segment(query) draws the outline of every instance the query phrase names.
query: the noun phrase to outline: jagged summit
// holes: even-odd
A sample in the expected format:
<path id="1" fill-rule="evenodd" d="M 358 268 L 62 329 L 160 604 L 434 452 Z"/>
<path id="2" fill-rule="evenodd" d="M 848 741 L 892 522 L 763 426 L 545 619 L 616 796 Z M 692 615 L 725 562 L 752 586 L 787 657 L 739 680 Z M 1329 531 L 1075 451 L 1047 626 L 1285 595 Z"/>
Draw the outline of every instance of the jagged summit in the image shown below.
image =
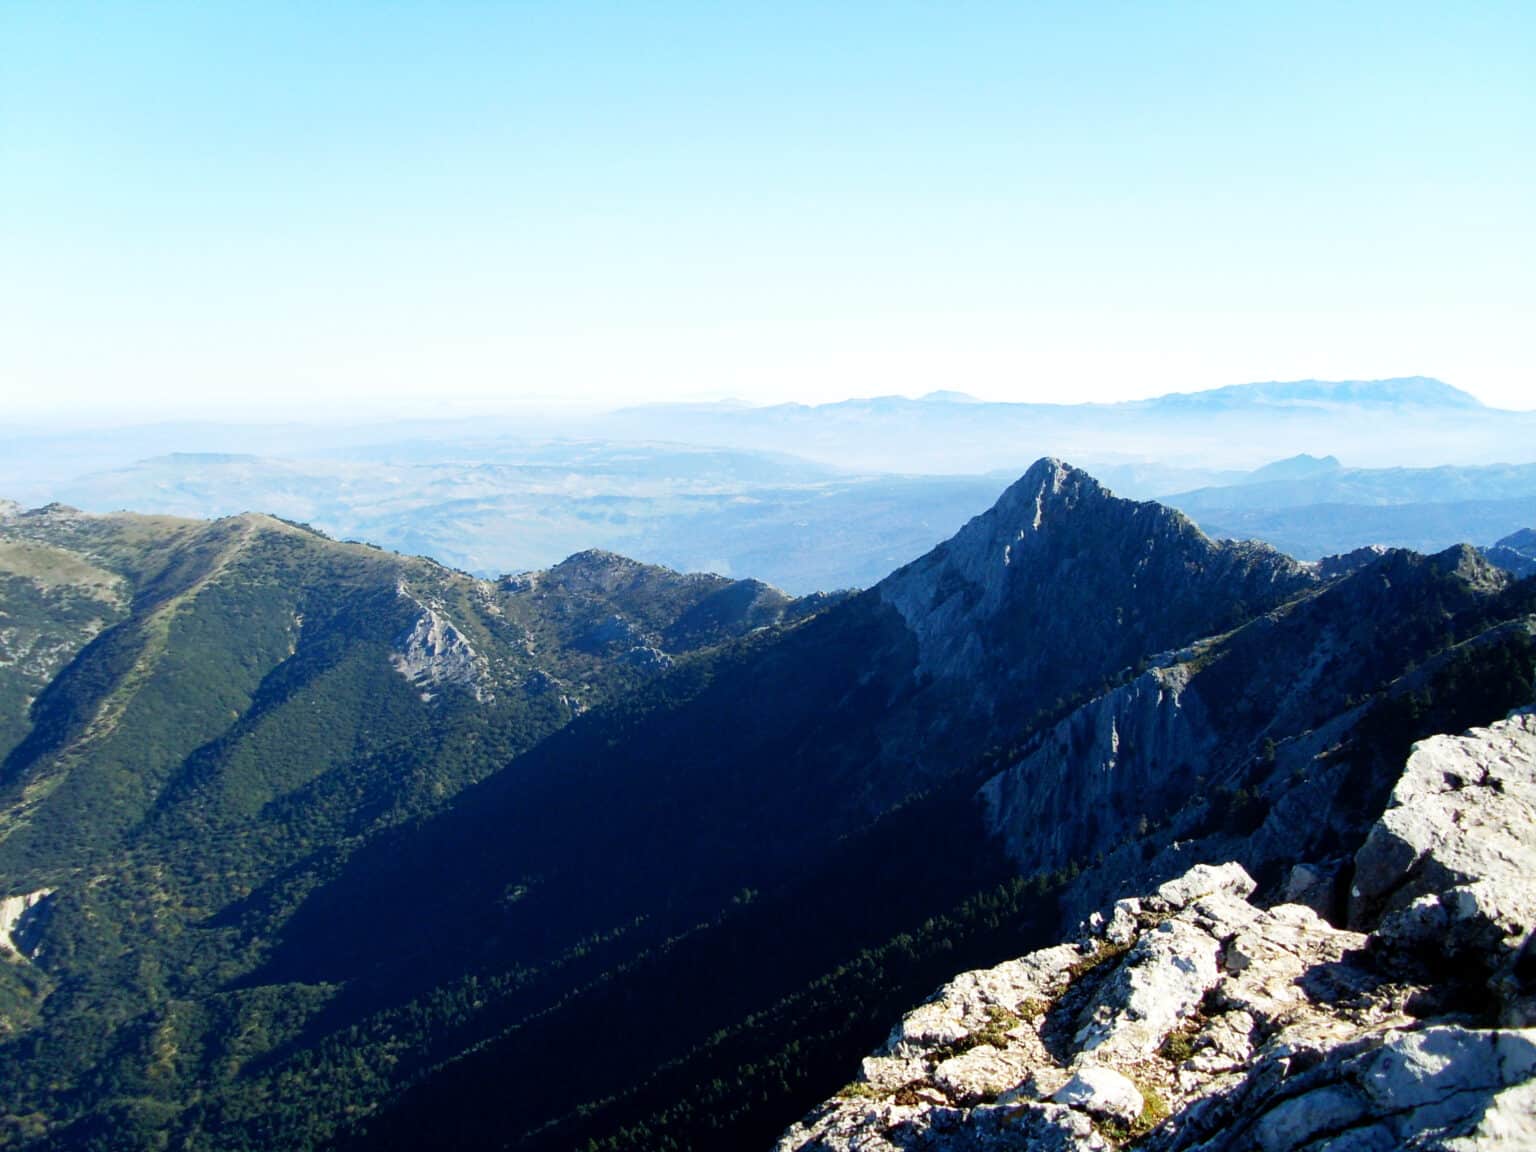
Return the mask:
<path id="1" fill-rule="evenodd" d="M 1035 462 L 1022 477 L 1005 491 L 991 510 L 978 520 L 990 515 L 1008 522 L 1028 520 L 1029 531 L 1039 531 L 1049 510 L 1053 518 L 1070 511 L 1082 503 L 1112 496 L 1095 478 L 1085 471 L 1055 457 L 1045 457 Z"/>
<path id="2" fill-rule="evenodd" d="M 999 545 L 1005 566 L 1010 566 L 1019 543 L 1030 536 L 1046 532 L 1073 519 L 1084 517 L 1134 522 L 1136 529 L 1149 535 L 1169 531 L 1218 551 L 1266 552 L 1276 558 L 1289 560 L 1275 548 L 1254 542 L 1211 542 L 1192 520 L 1176 508 L 1154 501 L 1139 501 L 1120 497 L 1084 470 L 1054 456 L 1039 459 L 999 497 L 992 508 L 971 520 L 950 540 L 937 548 L 955 555 L 985 547 L 988 540 Z"/>
<path id="3" fill-rule="evenodd" d="M 875 588 L 876 595 L 899 612 L 918 641 L 920 670 L 933 676 L 1032 678 L 1047 666 L 1062 662 L 1059 651 L 1123 653 L 1126 666 L 1147 651 L 1171 647 L 1235 623 L 1244 613 L 1279 603 L 1317 580 L 1308 569 L 1266 545 L 1211 541 L 1185 515 L 1163 505 L 1118 498 L 1085 471 L 1049 456 L 1036 462 L 990 508 L 925 556 L 897 571 Z"/>

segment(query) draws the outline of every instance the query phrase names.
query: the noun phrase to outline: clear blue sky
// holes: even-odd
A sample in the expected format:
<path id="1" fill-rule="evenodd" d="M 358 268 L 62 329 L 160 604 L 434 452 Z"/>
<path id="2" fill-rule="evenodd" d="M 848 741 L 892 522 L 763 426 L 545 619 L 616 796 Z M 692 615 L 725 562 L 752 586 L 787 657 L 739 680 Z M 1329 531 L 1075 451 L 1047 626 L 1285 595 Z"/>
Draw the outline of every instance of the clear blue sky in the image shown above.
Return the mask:
<path id="1" fill-rule="evenodd" d="M 242 404 L 411 406 L 427 395 L 470 406 L 546 396 L 607 402 L 648 397 L 828 398 L 951 387 L 1001 399 L 1109 399 L 1258 379 L 1434 373 L 1505 406 L 1536 407 L 1536 4 L 914 4 L 72 3 L 8 0 L 0 8 L 0 390 L 11 413 L 107 405 L 160 413 Z"/>

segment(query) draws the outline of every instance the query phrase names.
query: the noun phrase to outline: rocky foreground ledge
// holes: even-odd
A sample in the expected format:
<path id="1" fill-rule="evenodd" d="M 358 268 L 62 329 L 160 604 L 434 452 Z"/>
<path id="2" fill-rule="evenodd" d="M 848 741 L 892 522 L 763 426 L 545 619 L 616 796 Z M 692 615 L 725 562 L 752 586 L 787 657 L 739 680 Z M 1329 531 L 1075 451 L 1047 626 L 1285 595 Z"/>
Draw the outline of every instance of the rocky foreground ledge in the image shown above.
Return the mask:
<path id="1" fill-rule="evenodd" d="M 1084 923 L 1079 940 L 957 978 L 903 1019 L 880 1052 L 864 1060 L 859 1078 L 784 1134 L 776 1152 L 964 1152 L 987 1149 L 1094 1150 L 1124 1147 L 1201 1152 L 1389 1152 L 1396 1149 L 1536 1149 L 1536 716 L 1527 714 L 1456 737 L 1436 737 L 1416 745 L 1389 805 L 1356 857 L 1349 929 L 1333 926 L 1300 903 L 1261 908 L 1250 901 L 1255 882 L 1236 864 L 1196 867 L 1147 898 L 1123 900 Z"/>

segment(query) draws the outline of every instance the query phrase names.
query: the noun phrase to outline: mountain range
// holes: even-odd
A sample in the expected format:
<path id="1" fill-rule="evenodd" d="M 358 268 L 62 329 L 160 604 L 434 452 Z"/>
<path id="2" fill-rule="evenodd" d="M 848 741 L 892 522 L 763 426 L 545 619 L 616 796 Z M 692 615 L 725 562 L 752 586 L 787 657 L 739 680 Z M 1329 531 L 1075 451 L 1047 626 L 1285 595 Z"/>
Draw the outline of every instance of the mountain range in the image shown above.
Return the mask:
<path id="1" fill-rule="evenodd" d="M 1308 565 L 1263 544 L 1213 540 L 1178 510 L 1115 496 L 1084 470 L 1042 458 L 954 535 L 861 592 L 793 598 L 757 581 L 686 575 L 597 551 L 522 575 L 487 580 L 257 514 L 206 521 L 9 507 L 0 521 L 0 894 L 5 898 L 0 972 L 0 1142 L 15 1148 L 760 1148 L 847 1079 L 893 1018 L 949 976 L 1049 944 L 1090 910 L 1208 863 L 1239 862 L 1268 900 L 1301 860 L 1316 867 L 1325 911 L 1345 897 L 1354 856 L 1381 812 L 1414 739 L 1491 722 L 1536 699 L 1536 587 L 1464 545 L 1429 555 L 1380 548 Z"/>
<path id="2" fill-rule="evenodd" d="M 657 405 L 619 411 L 596 426 L 613 439 L 666 439 L 789 452 L 832 465 L 868 471 L 915 470 L 933 473 L 969 473 L 1018 468 L 1021 461 L 1049 451 L 1101 467 L 1119 460 L 1193 464 L 1209 469 L 1251 469 L 1277 457 L 1306 452 L 1338 455 L 1368 468 L 1456 462 L 1531 461 L 1536 414 L 1487 408 L 1467 393 L 1429 377 L 1359 381 L 1304 381 L 1253 383 L 1117 403 L 1047 404 L 988 402 L 941 392 L 916 400 L 893 396 L 816 405 L 788 404 L 757 408 L 734 405 Z"/>
<path id="3" fill-rule="evenodd" d="M 0 440 L 0 488 L 35 503 L 61 503 L 100 513 L 119 510 L 207 519 L 260 511 L 488 577 L 548 567 L 576 551 L 599 546 L 665 567 L 763 579 L 796 594 L 869 585 L 953 534 L 1037 456 L 1070 454 L 1121 495 L 1159 500 L 1184 510 L 1214 537 L 1261 539 L 1308 561 L 1375 543 L 1432 552 L 1465 540 L 1485 547 L 1536 520 L 1536 470 L 1530 414 L 1491 409 L 1437 380 L 1255 383 L 1121 404 L 1043 405 L 990 403 L 955 392 L 761 408 L 732 404 L 650 406 L 604 414 L 522 413 L 482 418 L 343 426 L 154 425 L 62 433 L 15 428 Z"/>

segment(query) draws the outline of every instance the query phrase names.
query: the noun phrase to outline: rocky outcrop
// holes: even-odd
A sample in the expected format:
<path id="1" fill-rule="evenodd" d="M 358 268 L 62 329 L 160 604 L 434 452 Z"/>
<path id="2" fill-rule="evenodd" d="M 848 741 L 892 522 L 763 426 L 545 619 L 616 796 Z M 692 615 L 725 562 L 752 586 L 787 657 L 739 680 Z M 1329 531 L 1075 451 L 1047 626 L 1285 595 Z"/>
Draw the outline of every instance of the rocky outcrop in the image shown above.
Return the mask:
<path id="1" fill-rule="evenodd" d="M 1316 562 L 1316 571 L 1323 580 L 1333 580 L 1360 570 L 1378 561 L 1391 550 L 1382 545 L 1367 545 L 1341 554 L 1327 556 Z"/>
<path id="2" fill-rule="evenodd" d="M 46 915 L 53 889 L 45 888 L 33 892 L 0 898 L 0 956 L 9 956 L 21 959 L 31 959 L 35 954 L 34 930 Z"/>
<path id="3" fill-rule="evenodd" d="M 1438 736 L 1417 744 L 1385 812 L 1358 853 L 1350 901 L 1351 920 L 1357 924 L 1374 926 L 1378 935 L 1405 949 L 1419 946 L 1450 958 L 1464 969 L 1484 970 L 1505 1024 L 1536 1026 L 1536 989 L 1524 990 L 1520 969 L 1536 966 L 1532 937 L 1536 923 L 1536 755 L 1536 715 L 1526 714 L 1459 736 Z"/>
<path id="4" fill-rule="evenodd" d="M 777 1152 L 880 1152 L 1009 1148 L 1107 1149 L 1127 1143 L 1162 1152 L 1536 1148 L 1536 1032 L 1529 1014 L 1536 978 L 1529 952 L 1533 914 L 1528 881 L 1536 837 L 1536 717 L 1519 716 L 1460 737 L 1438 737 L 1417 745 L 1392 801 L 1355 861 L 1356 931 L 1335 927 L 1302 903 L 1260 907 L 1251 901 L 1254 883 L 1239 865 L 1197 866 L 1145 898 L 1124 900 L 1085 921 L 1078 940 L 957 978 L 905 1018 L 849 1086 L 785 1133 Z"/>
<path id="5" fill-rule="evenodd" d="M 413 600 L 421 610 L 412 626 L 398 638 L 391 659 L 394 669 L 417 688 L 424 700 L 429 700 L 446 687 L 456 687 L 469 691 L 478 701 L 487 698 L 488 661 L 474 649 L 457 627 L 434 605 L 415 599 L 402 586 L 398 594 Z"/>

